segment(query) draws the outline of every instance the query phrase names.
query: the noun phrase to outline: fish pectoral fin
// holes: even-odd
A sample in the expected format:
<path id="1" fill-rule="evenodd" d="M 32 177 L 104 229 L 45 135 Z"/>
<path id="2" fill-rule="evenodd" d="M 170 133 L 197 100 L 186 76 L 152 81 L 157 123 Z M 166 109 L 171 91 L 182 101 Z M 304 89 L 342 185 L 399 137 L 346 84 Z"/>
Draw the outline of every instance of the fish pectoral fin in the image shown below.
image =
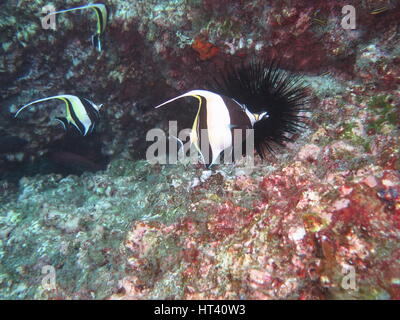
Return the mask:
<path id="1" fill-rule="evenodd" d="M 58 122 L 63 126 L 64 130 L 67 130 L 67 127 L 69 123 L 67 119 L 68 118 L 62 117 L 57 117 L 53 120 L 59 121 Z"/>
<path id="2" fill-rule="evenodd" d="M 182 153 L 183 157 L 185 153 L 184 152 L 184 145 L 181 139 L 180 139 L 173 135 L 170 135 L 169 138 L 170 139 L 172 138 L 178 142 L 180 146 L 178 149 L 178 153 Z"/>
<path id="3" fill-rule="evenodd" d="M 182 140 L 173 135 L 170 135 L 169 138 L 172 138 L 176 140 L 181 146 L 182 147 L 183 147 L 183 143 Z"/>

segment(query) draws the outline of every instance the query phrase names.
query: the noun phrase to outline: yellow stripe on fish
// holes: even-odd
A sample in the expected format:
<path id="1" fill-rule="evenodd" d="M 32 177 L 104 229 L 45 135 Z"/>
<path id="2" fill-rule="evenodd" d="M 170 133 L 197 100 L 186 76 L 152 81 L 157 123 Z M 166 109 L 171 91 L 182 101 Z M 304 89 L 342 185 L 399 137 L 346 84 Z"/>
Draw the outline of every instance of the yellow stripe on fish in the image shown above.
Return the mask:
<path id="1" fill-rule="evenodd" d="M 202 159 L 204 164 L 209 167 L 216 163 L 221 153 L 225 150 L 233 146 L 233 129 L 241 130 L 250 129 L 255 121 L 254 115 L 250 113 L 246 113 L 242 106 L 233 100 L 210 91 L 204 90 L 193 90 L 167 101 L 157 106 L 157 108 L 183 97 L 193 97 L 199 100 L 198 110 L 194 120 L 190 137 L 191 144 L 194 144 Z M 208 141 L 208 146 L 200 140 L 205 137 Z M 209 158 L 209 153 L 202 149 L 204 147 L 208 148 L 211 153 Z M 207 135 L 202 134 L 202 130 L 207 130 Z"/>
<path id="2" fill-rule="evenodd" d="M 93 9 L 95 11 L 97 19 L 97 24 L 96 33 L 92 38 L 92 42 L 98 51 L 102 51 L 102 49 L 101 38 L 105 31 L 106 26 L 108 17 L 107 9 L 105 5 L 103 4 L 88 4 L 90 5 L 86 5 L 74 8 L 67 9 L 54 12 L 50 13 L 53 14 L 57 14 L 69 12 L 79 10 L 89 9 Z"/>
<path id="3" fill-rule="evenodd" d="M 64 102 L 66 106 L 66 118 L 61 118 L 57 117 L 56 120 L 60 122 L 66 130 L 66 124 L 71 124 L 78 129 L 81 134 L 85 136 L 89 132 L 93 130 L 95 123 L 98 118 L 98 114 L 99 110 L 102 106 L 102 104 L 98 105 L 87 99 L 72 95 L 58 95 L 33 101 L 23 106 L 19 109 L 15 115 L 16 118 L 22 110 L 34 104 L 54 99 L 58 99 Z"/>

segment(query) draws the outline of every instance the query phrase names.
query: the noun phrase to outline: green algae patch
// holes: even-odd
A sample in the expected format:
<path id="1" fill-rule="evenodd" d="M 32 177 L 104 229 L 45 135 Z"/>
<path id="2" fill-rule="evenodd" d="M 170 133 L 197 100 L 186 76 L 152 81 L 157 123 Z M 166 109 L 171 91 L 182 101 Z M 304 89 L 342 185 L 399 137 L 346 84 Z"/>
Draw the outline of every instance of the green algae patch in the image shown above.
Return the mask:
<path id="1" fill-rule="evenodd" d="M 396 108 L 393 102 L 393 98 L 389 95 L 379 95 L 371 98 L 368 104 L 369 110 L 375 115 L 368 124 L 367 130 L 372 130 L 375 132 L 384 134 L 393 130 L 399 122 L 399 120 Z"/>

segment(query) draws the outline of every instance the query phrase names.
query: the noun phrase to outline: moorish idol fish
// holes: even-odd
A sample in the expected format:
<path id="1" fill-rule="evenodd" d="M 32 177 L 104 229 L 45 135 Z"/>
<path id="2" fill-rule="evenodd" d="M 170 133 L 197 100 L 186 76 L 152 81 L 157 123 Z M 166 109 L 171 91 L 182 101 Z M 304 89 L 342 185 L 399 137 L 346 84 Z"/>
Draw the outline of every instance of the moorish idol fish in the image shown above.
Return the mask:
<path id="1" fill-rule="evenodd" d="M 198 101 L 198 110 L 194 120 L 190 138 L 191 143 L 196 147 L 204 161 L 201 149 L 200 134 L 201 129 L 207 129 L 207 138 L 211 153 L 210 161 L 203 163 L 209 167 L 214 164 L 222 152 L 229 148 L 233 148 L 233 130 L 237 130 L 254 129 L 254 146 L 261 158 L 265 158 L 267 152 L 273 153 L 275 145 L 282 146 L 284 142 L 293 141 L 292 136 L 303 127 L 303 120 L 307 117 L 299 115 L 303 111 L 308 111 L 307 87 L 301 82 L 302 78 L 279 69 L 276 62 L 253 62 L 247 65 L 242 64 L 238 67 L 232 67 L 221 73 L 220 78 L 214 78 L 209 90 L 193 90 L 160 104 L 157 108 L 184 97 L 195 97 Z M 247 140 L 247 136 L 242 134 L 243 139 Z"/>
<path id="2" fill-rule="evenodd" d="M 193 90 L 167 101 L 157 106 L 156 108 L 160 107 L 173 101 L 185 97 L 195 97 L 198 101 L 198 111 L 194 121 L 190 136 L 190 141 L 196 148 L 200 154 L 205 164 L 210 163 L 210 166 L 215 163 L 220 154 L 226 149 L 232 146 L 233 142 L 233 129 L 243 130 L 252 128 L 252 124 L 256 118 L 234 100 L 207 90 Z M 209 153 L 211 157 L 211 162 L 207 161 L 201 148 L 205 143 L 201 141 L 201 137 L 207 139 L 210 149 Z M 207 134 L 204 136 L 200 131 L 206 129 Z"/>
<path id="3" fill-rule="evenodd" d="M 92 36 L 92 43 L 95 48 L 100 52 L 102 50 L 102 46 L 101 41 L 105 31 L 107 20 L 108 15 L 107 14 L 107 9 L 105 5 L 103 4 L 89 4 L 87 5 L 86 5 L 74 8 L 68 9 L 63 10 L 50 13 L 51 14 L 56 14 L 68 12 L 77 10 L 81 10 L 90 8 L 94 10 L 96 12 L 97 18 L 97 25 L 96 34 Z"/>
<path id="4" fill-rule="evenodd" d="M 37 100 L 23 106 L 19 109 L 15 115 L 16 118 L 20 112 L 29 106 L 37 103 L 42 102 L 53 99 L 58 99 L 64 101 L 66 105 L 66 117 L 57 117 L 55 120 L 59 121 L 64 128 L 66 130 L 70 124 L 76 127 L 82 135 L 86 135 L 88 132 L 92 132 L 96 122 L 99 117 L 99 110 L 102 106 L 102 104 L 98 105 L 87 99 L 72 95 L 59 95 L 50 97 Z"/>

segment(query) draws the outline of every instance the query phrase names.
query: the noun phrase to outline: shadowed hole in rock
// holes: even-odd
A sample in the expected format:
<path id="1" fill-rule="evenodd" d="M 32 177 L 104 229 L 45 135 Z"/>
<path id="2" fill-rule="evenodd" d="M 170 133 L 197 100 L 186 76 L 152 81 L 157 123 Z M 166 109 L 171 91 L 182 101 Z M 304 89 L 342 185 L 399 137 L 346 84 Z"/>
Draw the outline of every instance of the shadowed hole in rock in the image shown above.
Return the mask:
<path id="1" fill-rule="evenodd" d="M 71 174 L 76 175 L 80 175 L 85 172 L 93 172 L 105 170 L 109 162 L 109 158 L 103 155 L 101 151 L 102 147 L 102 143 L 98 134 L 94 133 L 92 135 L 83 137 L 71 129 L 64 137 L 59 140 L 52 142 L 48 147 L 48 152 L 42 156 L 38 157 L 33 161 L 25 160 L 21 162 L 17 161 L 10 161 L 2 154 L 2 161 L 0 165 L 0 180 L 6 180 L 12 182 L 18 182 L 21 177 L 28 176 L 33 176 L 39 174 L 59 174 L 66 176 Z"/>

